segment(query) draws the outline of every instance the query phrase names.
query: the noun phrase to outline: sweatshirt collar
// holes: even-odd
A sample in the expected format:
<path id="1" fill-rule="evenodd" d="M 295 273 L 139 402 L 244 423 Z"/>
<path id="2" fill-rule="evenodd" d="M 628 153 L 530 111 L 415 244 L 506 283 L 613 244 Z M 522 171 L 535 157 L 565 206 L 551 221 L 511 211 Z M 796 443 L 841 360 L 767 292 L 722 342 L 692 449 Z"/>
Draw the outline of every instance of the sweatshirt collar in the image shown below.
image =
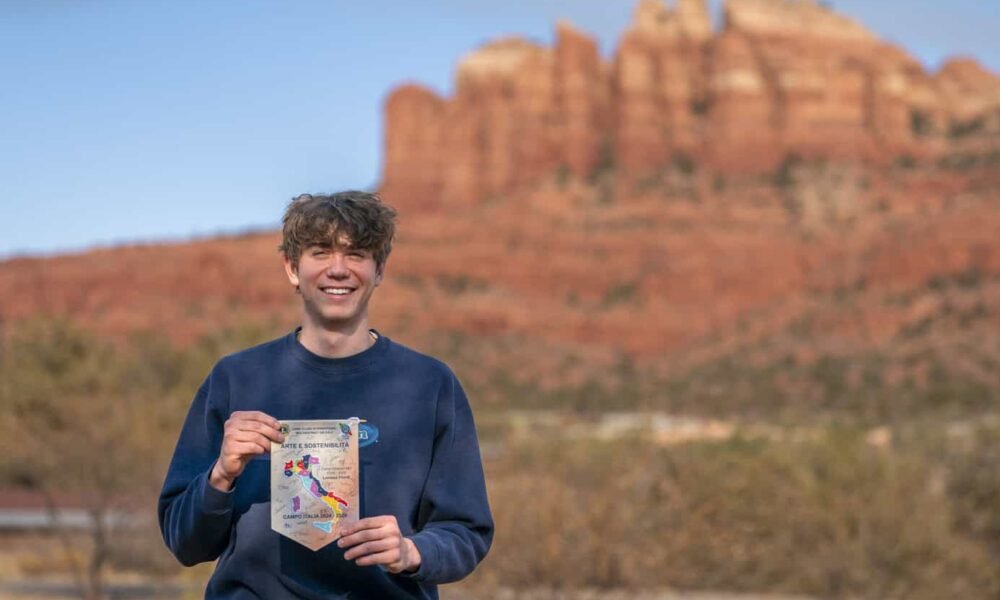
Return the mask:
<path id="1" fill-rule="evenodd" d="M 336 376 L 345 376 L 366 370 L 376 363 L 388 350 L 390 342 L 386 336 L 372 329 L 376 336 L 375 343 L 368 348 L 356 354 L 345 357 L 335 358 L 324 357 L 311 352 L 296 339 L 302 327 L 298 327 L 286 336 L 286 344 L 293 356 L 310 367 L 327 375 Z"/>

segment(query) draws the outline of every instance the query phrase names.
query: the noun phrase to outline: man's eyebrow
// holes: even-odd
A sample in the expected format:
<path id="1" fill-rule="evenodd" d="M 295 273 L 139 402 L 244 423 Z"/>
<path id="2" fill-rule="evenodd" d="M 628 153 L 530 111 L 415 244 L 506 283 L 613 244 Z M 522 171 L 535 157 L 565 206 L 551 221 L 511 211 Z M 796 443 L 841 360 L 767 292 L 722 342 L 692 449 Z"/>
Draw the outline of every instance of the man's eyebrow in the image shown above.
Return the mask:
<path id="1" fill-rule="evenodd" d="M 318 241 L 310 243 L 305 247 L 310 248 L 317 248 L 327 250 L 335 250 L 333 249 L 348 250 L 362 252 L 374 252 L 374 249 L 365 247 L 357 246 L 349 240 L 345 243 L 327 241 L 323 242 Z"/>

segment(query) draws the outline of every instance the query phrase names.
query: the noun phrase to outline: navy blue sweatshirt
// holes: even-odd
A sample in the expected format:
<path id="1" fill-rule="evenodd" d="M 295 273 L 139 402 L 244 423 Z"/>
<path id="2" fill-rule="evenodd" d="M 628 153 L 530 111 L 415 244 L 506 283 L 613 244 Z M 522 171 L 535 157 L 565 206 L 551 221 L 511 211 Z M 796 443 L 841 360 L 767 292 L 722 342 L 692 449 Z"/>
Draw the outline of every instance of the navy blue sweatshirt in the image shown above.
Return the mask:
<path id="1" fill-rule="evenodd" d="M 472 572 L 491 546 L 493 529 L 472 412 L 460 384 L 446 364 L 395 343 L 381 334 L 371 348 L 347 358 L 329 359 L 313 354 L 298 342 L 295 332 L 276 340 L 220 359 L 196 394 L 182 430 L 159 500 L 159 520 L 165 543 L 184 566 L 219 559 L 206 591 L 206 598 L 350 598 L 354 599 L 437 598 L 437 584 L 458 580 Z M 315 552 L 273 531 L 270 526 L 269 454 L 251 460 L 228 494 L 208 485 L 208 475 L 220 451 L 224 421 L 236 410 L 260 410 L 280 420 L 361 418 L 367 422 L 376 441 L 360 448 L 360 517 L 395 515 L 404 536 L 412 538 L 423 561 L 416 573 L 394 575 L 379 567 L 360 567 L 342 557 L 344 552 L 333 543 Z"/>

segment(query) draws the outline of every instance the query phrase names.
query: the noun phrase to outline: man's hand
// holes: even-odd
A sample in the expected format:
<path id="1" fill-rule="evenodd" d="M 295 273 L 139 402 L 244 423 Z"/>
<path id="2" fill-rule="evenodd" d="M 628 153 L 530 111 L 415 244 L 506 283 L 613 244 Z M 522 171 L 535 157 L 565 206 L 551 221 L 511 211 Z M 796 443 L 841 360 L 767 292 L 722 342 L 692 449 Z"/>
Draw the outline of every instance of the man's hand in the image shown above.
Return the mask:
<path id="1" fill-rule="evenodd" d="M 355 560 L 357 565 L 362 566 L 381 565 L 392 573 L 417 570 L 421 563 L 420 553 L 412 540 L 402 535 L 395 517 L 390 515 L 366 518 L 344 528 L 337 546 L 350 549 L 343 556 L 348 560 Z"/>
<path id="2" fill-rule="evenodd" d="M 243 471 L 247 463 L 255 456 L 269 452 L 271 442 L 283 443 L 284 438 L 280 431 L 280 423 L 272 417 L 260 411 L 235 411 L 224 424 L 224 435 L 219 457 L 210 473 L 209 484 L 221 491 L 230 491 L 235 480 Z"/>

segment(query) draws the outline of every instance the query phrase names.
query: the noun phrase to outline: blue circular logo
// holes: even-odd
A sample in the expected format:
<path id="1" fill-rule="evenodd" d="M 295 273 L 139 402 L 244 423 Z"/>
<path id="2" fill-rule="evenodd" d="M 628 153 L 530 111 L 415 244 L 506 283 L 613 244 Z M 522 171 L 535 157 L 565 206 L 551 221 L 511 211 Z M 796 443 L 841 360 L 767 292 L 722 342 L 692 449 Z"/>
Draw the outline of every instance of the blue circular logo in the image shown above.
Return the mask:
<path id="1" fill-rule="evenodd" d="M 368 446 L 377 442 L 379 435 L 379 430 L 377 426 L 367 423 L 361 423 L 359 426 L 359 438 L 358 447 L 360 448 Z"/>

